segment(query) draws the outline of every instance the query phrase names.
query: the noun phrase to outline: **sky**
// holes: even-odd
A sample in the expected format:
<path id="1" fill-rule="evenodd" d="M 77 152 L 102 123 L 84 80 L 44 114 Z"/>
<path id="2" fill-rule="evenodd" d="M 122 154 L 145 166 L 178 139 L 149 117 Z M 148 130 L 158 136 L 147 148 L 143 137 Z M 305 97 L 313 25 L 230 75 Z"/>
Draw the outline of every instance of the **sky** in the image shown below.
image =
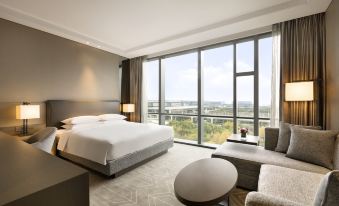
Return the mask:
<path id="1" fill-rule="evenodd" d="M 233 103 L 233 45 L 226 46 L 207 50 L 201 52 L 202 56 L 203 95 L 204 101 L 220 101 L 226 103 Z M 165 73 L 165 98 L 167 101 L 176 100 L 182 100 L 197 101 L 198 91 L 197 87 L 198 81 L 198 54 L 196 52 L 183 55 L 171 57 L 162 60 L 162 68 Z M 259 103 L 261 106 L 266 105 L 270 105 L 271 101 L 271 82 L 272 60 L 272 38 L 259 39 Z M 144 71 L 146 86 L 147 96 L 149 100 L 158 100 L 159 88 L 159 77 L 158 60 L 146 62 Z M 253 41 L 237 44 L 237 72 L 252 71 L 254 66 Z M 237 77 L 237 97 L 238 101 L 248 101 L 253 102 L 254 94 L 253 90 L 254 86 L 253 76 L 245 76 L 241 77 Z"/>

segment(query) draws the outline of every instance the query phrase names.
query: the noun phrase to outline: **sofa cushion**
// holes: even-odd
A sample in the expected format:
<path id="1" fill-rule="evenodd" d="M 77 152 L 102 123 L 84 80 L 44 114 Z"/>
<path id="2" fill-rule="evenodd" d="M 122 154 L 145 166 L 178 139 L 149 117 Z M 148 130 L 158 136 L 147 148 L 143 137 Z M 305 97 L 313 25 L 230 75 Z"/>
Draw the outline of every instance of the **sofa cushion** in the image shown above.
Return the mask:
<path id="1" fill-rule="evenodd" d="M 300 160 L 311 163 L 326 167 L 326 168 L 333 169 L 334 146 L 338 132 L 334 131 L 321 131 L 306 129 L 299 127 L 295 126 L 291 126 L 291 138 L 290 145 L 287 152 L 286 156 L 295 159 Z"/>
<path id="2" fill-rule="evenodd" d="M 314 206 L 337 206 L 339 202 L 339 170 L 335 171 L 333 171 L 326 174 L 325 176 L 322 180 L 316 195 L 314 203 Z"/>
<path id="3" fill-rule="evenodd" d="M 288 168 L 270 165 L 262 165 L 259 178 L 258 187 L 258 192 L 280 198 L 286 199 L 290 201 L 298 203 L 302 205 L 312 205 L 317 192 L 317 190 L 324 175 L 315 173 L 302 171 Z"/>
<path id="4" fill-rule="evenodd" d="M 290 127 L 293 126 L 297 126 L 295 125 L 283 122 L 280 122 L 279 129 L 279 134 L 278 139 L 277 146 L 275 149 L 276 152 L 279 152 L 286 153 L 290 144 L 291 131 Z M 309 129 L 319 130 L 322 128 L 319 126 L 304 126 L 298 125 L 298 126 Z"/>
<path id="5" fill-rule="evenodd" d="M 297 160 L 286 157 L 285 154 L 268 150 L 266 150 L 262 147 L 251 145 L 242 144 L 229 142 L 225 142 L 225 143 L 219 146 L 211 156 L 216 157 L 227 159 L 236 159 L 239 161 L 243 161 L 247 163 L 242 165 L 250 169 L 258 165 L 264 164 L 268 164 L 286 167 L 300 170 L 318 173 L 325 174 L 331 170 L 324 167 Z"/>

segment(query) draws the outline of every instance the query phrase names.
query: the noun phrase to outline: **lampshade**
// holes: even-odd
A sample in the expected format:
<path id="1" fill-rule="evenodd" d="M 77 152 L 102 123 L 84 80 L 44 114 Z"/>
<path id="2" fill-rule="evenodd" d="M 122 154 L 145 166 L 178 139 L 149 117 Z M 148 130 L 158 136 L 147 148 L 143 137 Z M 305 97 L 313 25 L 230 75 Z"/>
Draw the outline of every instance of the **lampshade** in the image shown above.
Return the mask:
<path id="1" fill-rule="evenodd" d="M 38 105 L 19 105 L 17 106 L 16 107 L 16 119 L 31 119 L 40 118 L 40 106 Z"/>
<path id="2" fill-rule="evenodd" d="M 313 85 L 314 85 L 313 81 L 306 81 L 302 82 L 298 82 L 286 83 L 285 86 L 285 101 L 312 101 L 314 100 Z"/>
<path id="3" fill-rule="evenodd" d="M 123 111 L 125 113 L 133 113 L 135 110 L 135 105 L 133 104 L 123 104 L 122 112 Z"/>

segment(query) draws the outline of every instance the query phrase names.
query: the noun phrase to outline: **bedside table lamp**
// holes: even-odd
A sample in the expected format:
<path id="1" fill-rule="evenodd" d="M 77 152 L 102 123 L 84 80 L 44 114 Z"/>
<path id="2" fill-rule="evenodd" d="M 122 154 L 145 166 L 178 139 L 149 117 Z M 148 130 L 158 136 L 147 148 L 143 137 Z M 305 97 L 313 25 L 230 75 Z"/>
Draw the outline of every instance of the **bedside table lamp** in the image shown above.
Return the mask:
<path id="1" fill-rule="evenodd" d="M 122 112 L 127 115 L 128 119 L 129 120 L 130 120 L 129 115 L 129 113 L 133 113 L 135 110 L 135 105 L 133 104 L 123 104 L 122 107 Z"/>
<path id="2" fill-rule="evenodd" d="M 21 105 L 16 106 L 16 119 L 22 119 L 23 121 L 22 135 L 27 135 L 28 133 L 28 119 L 35 119 L 40 118 L 40 105 L 30 105 L 29 103 L 25 102 Z"/>

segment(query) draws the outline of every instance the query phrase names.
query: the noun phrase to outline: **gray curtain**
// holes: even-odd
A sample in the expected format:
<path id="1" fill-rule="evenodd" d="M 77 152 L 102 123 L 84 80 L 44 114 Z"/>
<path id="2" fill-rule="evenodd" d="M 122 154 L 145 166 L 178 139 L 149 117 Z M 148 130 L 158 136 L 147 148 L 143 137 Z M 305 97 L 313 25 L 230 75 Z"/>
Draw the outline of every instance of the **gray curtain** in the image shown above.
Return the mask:
<path id="1" fill-rule="evenodd" d="M 128 115 L 129 116 L 129 120 L 135 122 L 141 122 L 142 106 L 142 68 L 144 56 L 126 60 L 125 59 L 122 63 L 122 73 L 121 96 L 121 104 L 130 103 L 135 105 L 135 112 Z"/>
<path id="2" fill-rule="evenodd" d="M 142 77 L 142 73 L 143 57 L 138 57 L 130 60 L 130 103 L 134 104 L 135 106 L 135 112 L 131 113 L 130 120 L 136 122 L 141 122 L 142 111 Z"/>
<path id="3" fill-rule="evenodd" d="M 273 33 L 280 33 L 280 44 L 281 50 L 280 57 L 281 79 L 280 96 L 281 106 L 281 118 L 283 121 L 295 124 L 308 125 L 316 125 L 325 126 L 325 91 L 325 13 L 318 14 L 280 23 L 273 25 Z M 284 101 L 285 91 L 284 85 L 289 82 L 302 81 L 306 81 L 309 80 L 313 80 L 315 85 L 314 92 L 315 101 L 303 102 L 288 102 Z"/>
<path id="4" fill-rule="evenodd" d="M 122 65 L 121 82 L 121 104 L 130 103 L 130 60 L 128 59 L 123 61 L 122 60 Z"/>

